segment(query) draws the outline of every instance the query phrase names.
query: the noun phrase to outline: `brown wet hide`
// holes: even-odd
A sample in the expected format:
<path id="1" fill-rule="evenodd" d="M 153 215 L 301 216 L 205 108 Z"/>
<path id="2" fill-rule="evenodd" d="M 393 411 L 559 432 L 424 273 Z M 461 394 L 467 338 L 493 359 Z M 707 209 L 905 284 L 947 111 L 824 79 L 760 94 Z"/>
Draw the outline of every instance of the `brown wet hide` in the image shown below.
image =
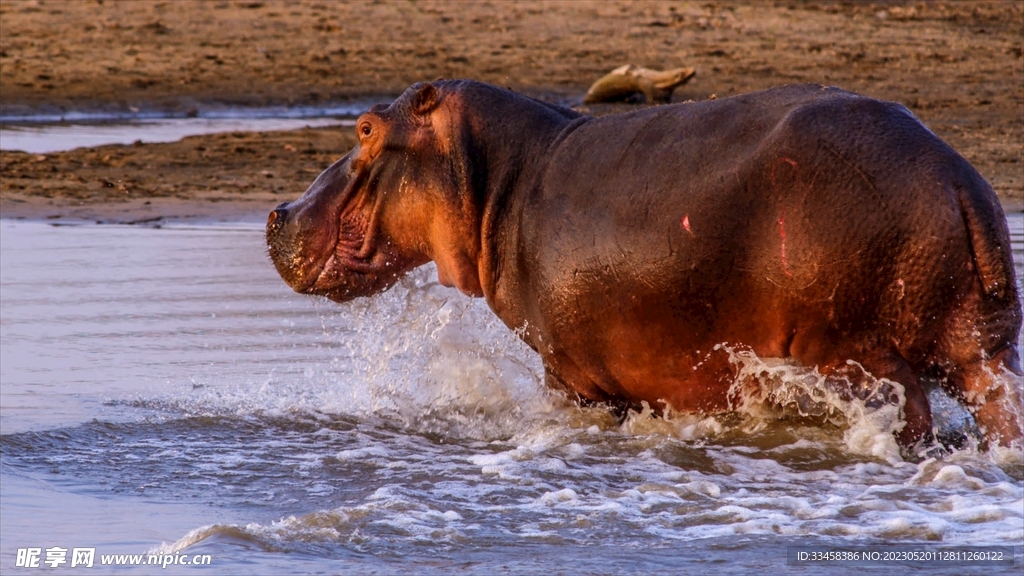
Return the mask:
<path id="1" fill-rule="evenodd" d="M 597 119 L 476 81 L 440 81 L 413 86 L 390 106 L 374 108 L 356 123 L 360 145 L 323 175 L 294 205 L 285 205 L 267 230 L 275 262 L 325 262 L 315 282 L 299 291 L 324 294 L 340 302 L 381 291 L 412 266 L 435 260 L 441 282 L 472 296 L 483 296 L 497 315 L 541 356 L 549 383 L 587 401 L 705 413 L 729 412 L 737 373 L 733 350 L 748 350 L 762 359 L 790 359 L 829 378 L 854 361 L 873 377 L 902 385 L 900 445 L 910 447 L 931 441 L 932 421 L 922 379 L 942 381 L 974 414 L 989 444 L 1008 444 L 1020 440 L 1020 376 L 1015 349 L 1021 327 L 1021 311 L 1005 218 L 993 190 L 974 168 L 902 106 L 819 85 L 788 86 L 729 98 L 651 108 Z M 364 246 L 352 260 L 340 241 L 351 202 L 366 224 L 357 227 Z"/>
<path id="2" fill-rule="evenodd" d="M 470 186 L 471 174 L 464 157 L 471 154 L 472 143 L 466 141 L 464 128 L 460 123 L 460 101 L 457 96 L 443 97 L 432 84 L 424 83 L 409 88 L 402 105 L 380 113 L 390 133 L 389 157 L 378 162 L 389 174 L 382 177 L 381 190 L 395 197 L 385 206 L 387 235 L 399 246 L 412 246 L 437 264 L 439 281 L 446 286 L 457 288 L 469 296 L 483 296 L 478 273 L 480 215 Z"/>

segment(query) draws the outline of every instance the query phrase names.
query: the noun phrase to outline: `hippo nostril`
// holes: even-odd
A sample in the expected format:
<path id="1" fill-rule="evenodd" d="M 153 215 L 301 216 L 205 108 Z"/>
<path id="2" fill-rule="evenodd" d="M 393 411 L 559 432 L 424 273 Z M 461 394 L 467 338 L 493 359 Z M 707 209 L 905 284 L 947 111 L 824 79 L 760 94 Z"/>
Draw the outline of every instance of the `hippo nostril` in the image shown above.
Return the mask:
<path id="1" fill-rule="evenodd" d="M 287 203 L 283 203 L 268 214 L 267 225 L 268 229 L 275 231 L 279 229 L 283 225 L 284 221 L 287 216 L 287 212 L 283 207 Z"/>

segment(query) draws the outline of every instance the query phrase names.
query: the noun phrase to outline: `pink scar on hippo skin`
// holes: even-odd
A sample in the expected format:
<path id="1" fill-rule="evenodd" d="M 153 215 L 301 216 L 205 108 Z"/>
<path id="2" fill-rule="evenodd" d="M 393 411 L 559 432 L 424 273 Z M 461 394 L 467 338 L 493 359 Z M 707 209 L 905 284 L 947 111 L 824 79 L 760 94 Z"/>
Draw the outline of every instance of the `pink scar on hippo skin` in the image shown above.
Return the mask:
<path id="1" fill-rule="evenodd" d="M 780 212 L 780 216 L 778 221 L 779 227 L 779 233 L 781 241 L 780 250 L 780 258 L 784 273 L 788 276 L 792 277 L 792 273 L 788 267 L 788 261 L 786 247 L 786 240 L 785 219 L 786 211 L 784 205 Z M 771 178 L 773 192 L 777 195 L 781 196 L 778 186 L 776 177 L 779 164 L 777 163 L 772 167 Z M 794 160 L 788 157 L 780 157 L 778 162 L 787 164 L 796 170 L 798 163 Z M 813 185 L 813 179 L 804 192 L 805 197 Z"/>
<path id="2" fill-rule="evenodd" d="M 788 268 L 788 262 L 786 248 L 785 212 L 785 208 L 782 208 L 781 215 L 778 221 L 779 227 L 779 233 L 781 241 L 780 256 L 783 270 L 786 275 L 791 277 L 792 273 Z"/>
<path id="3" fill-rule="evenodd" d="M 688 214 L 683 217 L 682 221 L 682 225 L 685 230 L 693 237 L 693 233 L 690 227 L 689 221 L 688 218 Z"/>

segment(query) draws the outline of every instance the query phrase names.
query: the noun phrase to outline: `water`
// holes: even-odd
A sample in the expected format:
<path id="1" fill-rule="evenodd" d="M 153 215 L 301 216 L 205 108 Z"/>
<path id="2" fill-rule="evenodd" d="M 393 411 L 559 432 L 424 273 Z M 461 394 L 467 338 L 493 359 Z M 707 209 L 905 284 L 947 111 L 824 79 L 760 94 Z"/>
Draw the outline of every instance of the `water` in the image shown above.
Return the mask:
<path id="1" fill-rule="evenodd" d="M 0 572 L 35 573 L 15 566 L 18 547 L 96 547 L 97 564 L 89 573 L 154 572 L 154 568 L 98 566 L 100 554 L 210 554 L 210 567 L 173 566 L 160 573 L 329 573 L 333 574 L 534 573 L 748 573 L 755 570 L 842 573 L 844 569 L 786 568 L 786 546 L 814 544 L 1013 545 L 1017 567 L 984 567 L 984 573 L 1019 573 L 1024 541 L 1024 457 L 1012 449 L 985 454 L 971 448 L 938 458 L 912 462 L 902 459 L 891 438 L 892 412 L 832 401 L 840 416 L 825 423 L 779 418 L 785 409 L 754 409 L 744 417 L 660 419 L 634 413 L 622 424 L 602 409 L 578 409 L 542 388 L 539 361 L 478 301 L 438 285 L 432 267 L 419 270 L 379 297 L 342 306 L 293 294 L 277 277 L 264 252 L 260 225 L 168 227 L 73 226 L 0 220 L 0 475 Z M 815 373 L 785 364 L 746 359 L 751 373 L 782 392 L 815 383 Z M 955 424 L 964 411 L 936 397 L 942 421 Z M 1021 265 L 1024 216 L 1014 213 L 1015 259 Z M 973 569 L 959 566 L 919 570 L 959 575 Z"/>
<path id="2" fill-rule="evenodd" d="M 228 119 L 259 120 L 335 118 L 355 118 L 377 103 L 389 103 L 392 99 L 380 97 L 360 99 L 344 103 L 334 103 L 322 105 L 290 106 L 267 106 L 261 107 L 222 105 L 214 103 L 197 103 L 193 106 L 178 106 L 178 110 L 118 105 L 112 105 L 102 109 L 76 110 L 44 105 L 40 107 L 8 106 L 0 118 L 0 125 L 35 125 L 73 123 L 86 124 L 105 123 L 109 124 L 118 123 L 128 124 L 133 122 L 194 118 L 216 120 Z"/>
<path id="3" fill-rule="evenodd" d="M 288 130 L 306 127 L 319 127 L 340 125 L 353 126 L 355 120 L 349 119 L 326 118 L 239 116 L 238 115 L 186 118 L 158 118 L 146 120 L 107 122 L 85 119 L 70 122 L 13 124 L 8 122 L 0 123 L 0 150 L 16 150 L 36 154 L 45 154 L 77 148 L 116 144 L 173 142 L 188 136 L 237 131 L 261 131 Z"/>

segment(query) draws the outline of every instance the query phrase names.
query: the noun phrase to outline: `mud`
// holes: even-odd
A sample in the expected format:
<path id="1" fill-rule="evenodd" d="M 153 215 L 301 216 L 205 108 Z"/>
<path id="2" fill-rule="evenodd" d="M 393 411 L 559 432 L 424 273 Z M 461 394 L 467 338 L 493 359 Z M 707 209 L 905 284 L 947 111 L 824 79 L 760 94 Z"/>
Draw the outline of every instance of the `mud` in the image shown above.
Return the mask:
<path id="1" fill-rule="evenodd" d="M 336 127 L 273 132 L 237 132 L 188 137 L 174 143 L 111 145 L 43 155 L 0 151 L 0 209 L 5 217 L 92 219 L 107 222 L 140 223 L 193 218 L 261 218 L 277 203 L 295 198 L 321 171 L 357 142 L 352 128 Z"/>
<path id="2" fill-rule="evenodd" d="M 0 116 L 81 110 L 152 111 L 185 114 L 205 105 L 300 105 L 391 98 L 413 82 L 441 77 L 474 77 L 578 108 L 590 83 L 624 63 L 658 69 L 695 66 L 698 75 L 674 93 L 673 101 L 700 100 L 796 82 L 824 83 L 903 103 L 980 170 L 1010 209 L 1019 210 L 1024 199 L 1024 6 L 1018 2 L 843 3 L 839 2 L 716 3 L 662 2 L 414 2 L 340 3 L 309 1 L 190 2 L 5 0 L 0 5 Z M 299 194 L 318 172 L 351 146 L 351 137 L 336 130 L 206 137 L 176 143 L 82 150 L 40 158 L 11 152 L 0 153 L 0 209 L 6 217 L 87 207 L 100 214 L 132 204 L 187 202 L 224 208 L 236 202 L 265 205 Z M 631 104 L 583 108 L 599 114 L 628 110 Z"/>

